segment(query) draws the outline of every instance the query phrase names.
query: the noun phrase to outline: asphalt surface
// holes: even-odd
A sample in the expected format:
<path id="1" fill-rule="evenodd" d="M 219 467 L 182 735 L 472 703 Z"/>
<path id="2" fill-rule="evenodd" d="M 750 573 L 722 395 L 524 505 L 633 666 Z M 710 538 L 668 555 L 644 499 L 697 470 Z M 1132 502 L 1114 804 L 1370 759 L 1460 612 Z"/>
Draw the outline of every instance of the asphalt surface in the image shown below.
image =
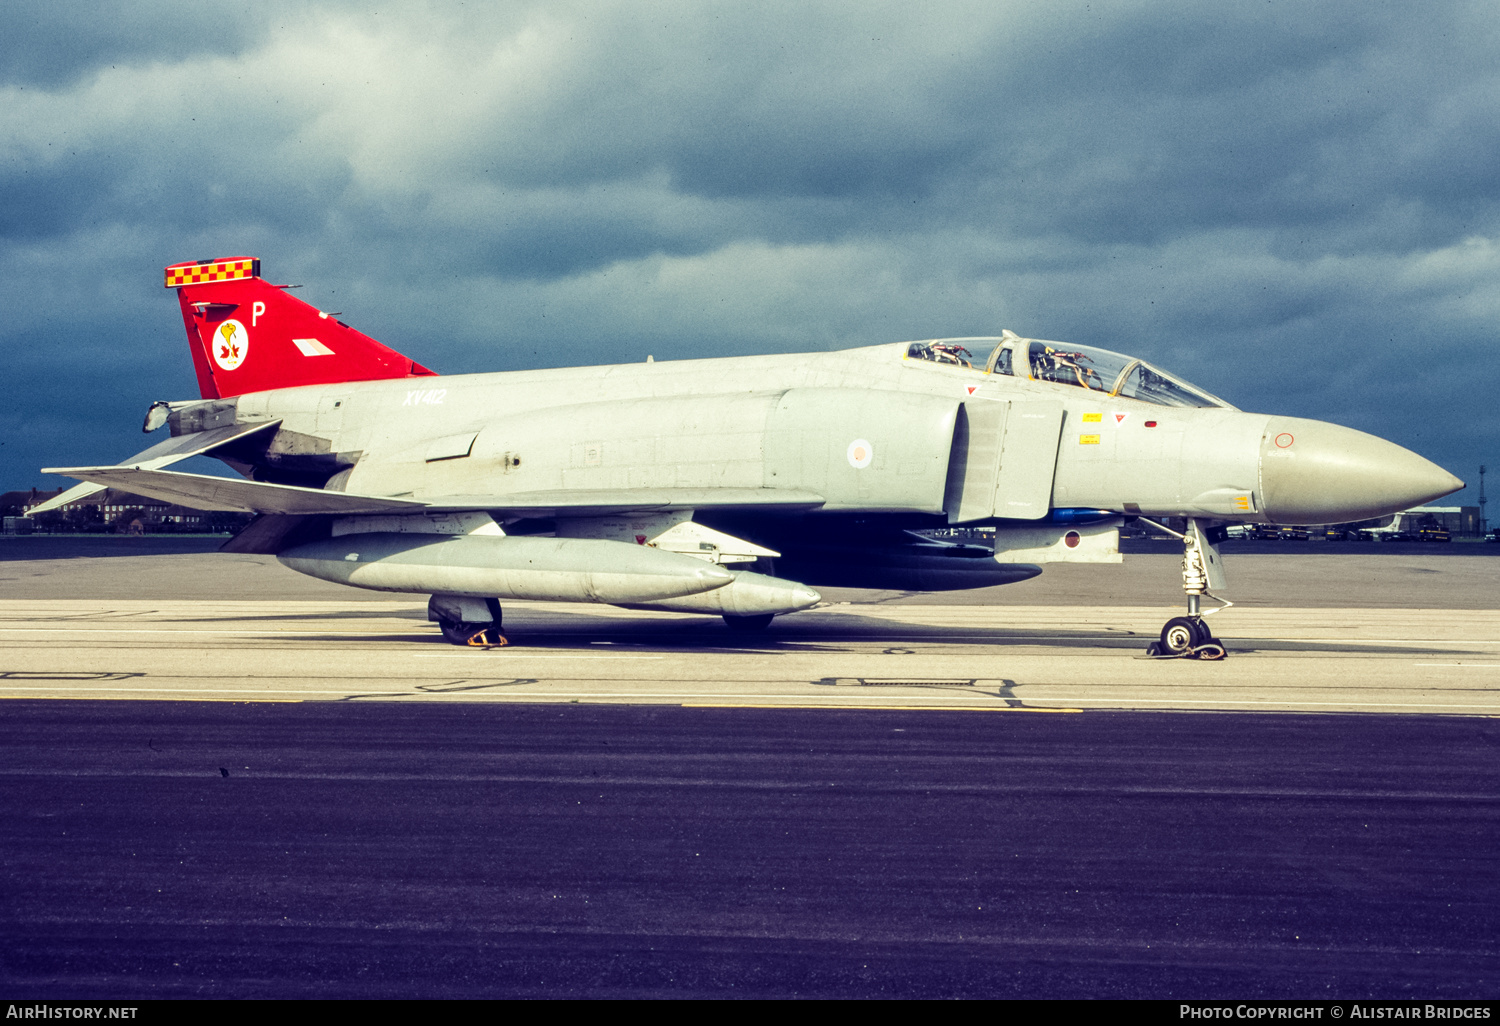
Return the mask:
<path id="1" fill-rule="evenodd" d="M 0 992 L 12 1000 L 181 997 L 684 997 L 1493 998 L 1500 980 L 1500 758 L 1500 589 L 1490 546 L 1359 547 L 1288 543 L 1226 554 L 1237 607 L 1214 619 L 1233 653 L 1224 663 L 1138 660 L 1142 640 L 1181 599 L 1172 551 L 1128 555 L 1123 567 L 1056 566 L 1032 583 L 942 597 L 850 591 L 747 640 L 709 619 L 515 603 L 506 614 L 516 647 L 475 653 L 444 646 L 415 600 L 344 589 L 295 575 L 268 558 L 218 555 L 214 539 L 2 539 L 0 559 Z"/>
<path id="2" fill-rule="evenodd" d="M 732 706 L 962 708 L 984 712 L 1019 708 L 1402 713 L 1500 716 L 1500 610 L 1232 608 L 1207 618 L 1228 654 L 1228 659 L 1149 659 L 1146 646 L 1181 609 L 1119 606 L 927 606 L 908 603 L 835 604 L 778 619 L 768 630 L 751 634 L 732 631 L 718 618 L 633 611 L 572 603 L 506 602 L 507 646 L 483 649 L 451 646 L 426 618 L 425 603 L 408 597 L 384 602 L 213 600 L 0 600 L 0 698 L 309 701 L 433 703 L 593 702 Z"/>
<path id="3" fill-rule="evenodd" d="M 1107 713 L 991 716 L 926 711 L 710 710 L 631 706 L 384 706 L 12 701 L 0 704 L 0 765 L 0 986 L 11 999 L 193 997 L 815 997 L 1492 998 L 1500 982 L 1497 721 L 1471 718 Z"/>

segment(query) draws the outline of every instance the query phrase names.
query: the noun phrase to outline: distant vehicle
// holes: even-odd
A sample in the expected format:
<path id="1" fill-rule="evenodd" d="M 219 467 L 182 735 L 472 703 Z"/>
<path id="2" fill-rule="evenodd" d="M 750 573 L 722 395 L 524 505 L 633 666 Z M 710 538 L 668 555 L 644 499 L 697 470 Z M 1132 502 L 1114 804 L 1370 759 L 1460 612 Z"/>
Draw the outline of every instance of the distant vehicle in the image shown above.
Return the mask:
<path id="1" fill-rule="evenodd" d="M 1266 541 L 1308 541 L 1309 533 L 1305 527 L 1290 527 L 1271 524 L 1247 524 L 1227 528 L 1227 537 Z"/>
<path id="2" fill-rule="evenodd" d="M 1216 522 L 1286 524 L 1380 517 L 1460 489 L 1464 482 L 1416 454 L 1371 435 L 1319 421 L 1248 413 L 1141 359 L 1090 347 L 1018 336 L 928 339 L 840 351 L 441 376 L 262 278 L 257 258 L 231 257 L 168 266 L 163 283 L 176 294 L 202 398 L 153 403 L 142 429 L 171 435 L 120 464 L 51 469 L 85 481 L 36 509 L 57 508 L 108 487 L 197 509 L 259 514 L 225 551 L 276 555 L 291 570 L 360 588 L 429 595 L 429 616 L 455 645 L 502 646 L 501 603 L 510 599 L 607 603 L 631 608 L 719 615 L 733 629 L 753 630 L 823 601 L 817 587 L 852 587 L 928 591 L 994 586 L 1034 578 L 1046 562 L 1118 563 L 1118 528 L 1131 516 L 1181 540 L 1187 614 L 1164 625 L 1158 654 L 1181 655 L 1212 647 L 1199 599 L 1224 586 Z M 218 458 L 243 476 L 233 479 L 167 469 L 200 454 Z M 985 544 L 946 544 L 920 532 L 962 526 L 994 528 Z M 1149 518 L 1182 518 L 1181 533 Z"/>
<path id="3" fill-rule="evenodd" d="M 1410 536 L 1412 540 L 1426 542 L 1441 542 L 1446 543 L 1451 541 L 1450 532 L 1434 518 L 1429 515 L 1422 518 Z"/>
<path id="4" fill-rule="evenodd" d="M 1484 541 L 1490 543 L 1500 543 L 1500 527 L 1489 531 L 1484 537 Z"/>

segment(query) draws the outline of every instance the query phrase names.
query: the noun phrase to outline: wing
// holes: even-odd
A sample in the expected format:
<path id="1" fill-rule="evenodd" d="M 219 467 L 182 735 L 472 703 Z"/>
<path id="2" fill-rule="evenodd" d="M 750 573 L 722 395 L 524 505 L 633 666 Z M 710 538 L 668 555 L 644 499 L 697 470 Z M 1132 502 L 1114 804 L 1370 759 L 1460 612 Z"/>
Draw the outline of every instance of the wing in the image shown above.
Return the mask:
<path id="1" fill-rule="evenodd" d="M 419 512 L 428 506 L 420 501 L 363 496 L 315 489 L 128 466 L 101 467 L 45 468 L 43 472 L 78 478 L 94 484 L 119 489 L 196 509 L 302 515 Z"/>
<path id="2" fill-rule="evenodd" d="M 115 467 L 154 470 L 207 452 L 231 441 L 274 429 L 282 422 L 278 420 L 250 425 L 234 425 L 167 438 L 161 442 L 121 462 Z M 69 489 L 34 508 L 30 515 L 46 512 L 80 500 L 114 485 L 93 482 L 86 479 L 85 483 Z M 102 468 L 70 468 L 81 470 L 93 470 Z M 82 474 L 64 474 L 81 478 Z"/>
<path id="3" fill-rule="evenodd" d="M 297 515 L 345 515 L 480 510 L 509 516 L 599 516 L 625 512 L 717 508 L 751 508 L 768 512 L 815 509 L 825 502 L 821 496 L 797 490 L 754 488 L 571 490 L 525 492 L 501 496 L 457 496 L 423 499 L 371 496 L 130 466 L 49 468 L 45 471 L 198 509 Z"/>

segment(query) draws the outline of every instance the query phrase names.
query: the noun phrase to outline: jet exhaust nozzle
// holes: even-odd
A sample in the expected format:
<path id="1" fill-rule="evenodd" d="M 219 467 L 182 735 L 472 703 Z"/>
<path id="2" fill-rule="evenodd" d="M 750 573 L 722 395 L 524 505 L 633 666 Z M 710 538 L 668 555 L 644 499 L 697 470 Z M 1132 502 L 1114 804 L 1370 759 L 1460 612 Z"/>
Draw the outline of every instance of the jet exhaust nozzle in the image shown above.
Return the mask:
<path id="1" fill-rule="evenodd" d="M 723 588 L 735 580 L 735 575 L 722 567 L 685 555 L 609 540 L 481 535 L 422 535 L 387 533 L 363 533 L 313 542 L 280 553 L 277 558 L 291 569 L 332 582 L 383 591 L 452 595 L 470 597 L 635 604 L 679 598 Z"/>

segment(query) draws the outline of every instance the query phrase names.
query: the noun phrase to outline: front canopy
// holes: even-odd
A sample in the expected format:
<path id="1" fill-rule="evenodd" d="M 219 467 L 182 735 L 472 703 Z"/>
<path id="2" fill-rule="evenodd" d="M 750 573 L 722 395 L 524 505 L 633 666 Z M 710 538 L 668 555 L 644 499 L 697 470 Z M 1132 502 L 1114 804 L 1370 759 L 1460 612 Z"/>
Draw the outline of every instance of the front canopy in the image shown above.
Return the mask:
<path id="1" fill-rule="evenodd" d="M 929 361 L 961 371 L 990 375 L 1014 376 L 1076 387 L 1162 406 L 1234 408 L 1229 404 L 1204 390 L 1139 359 L 1102 349 L 1051 341 L 1025 339 L 1007 331 L 1000 337 L 939 339 L 909 344 L 906 359 Z"/>

